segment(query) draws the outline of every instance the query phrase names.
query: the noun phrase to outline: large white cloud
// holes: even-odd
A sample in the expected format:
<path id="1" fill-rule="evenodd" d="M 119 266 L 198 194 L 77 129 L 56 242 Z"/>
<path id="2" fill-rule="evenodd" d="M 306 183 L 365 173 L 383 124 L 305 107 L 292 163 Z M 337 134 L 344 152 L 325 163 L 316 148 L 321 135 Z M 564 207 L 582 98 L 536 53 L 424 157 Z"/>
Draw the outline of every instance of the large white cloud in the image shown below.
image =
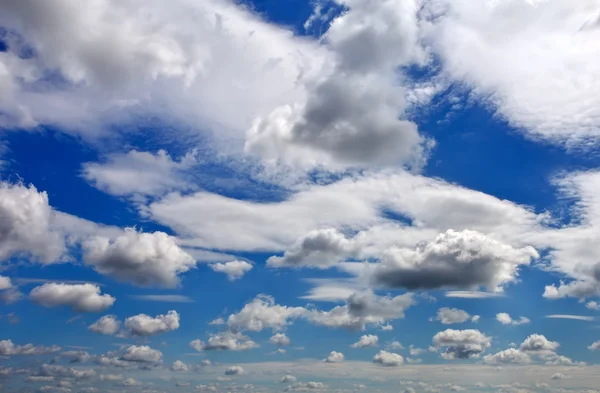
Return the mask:
<path id="1" fill-rule="evenodd" d="M 83 242 L 82 246 L 84 250 L 84 259 L 86 263 L 91 265 L 100 273 L 112 276 L 119 280 L 132 282 L 134 284 L 144 286 L 156 285 L 168 287 L 175 287 L 179 281 L 178 275 L 187 271 L 195 265 L 196 260 L 179 247 L 175 239 L 163 232 L 141 233 L 132 228 L 127 228 L 123 234 L 113 239 L 106 237 L 99 236 L 91 238 Z"/>
<path id="2" fill-rule="evenodd" d="M 248 303 L 238 312 L 230 315 L 227 320 L 227 324 L 230 329 L 237 330 L 260 331 L 264 329 L 282 330 L 290 321 L 303 315 L 306 313 L 306 309 L 302 307 L 290 307 L 278 305 L 272 297 L 266 296 L 259 296 Z"/>
<path id="3" fill-rule="evenodd" d="M 395 164 L 420 160 L 424 142 L 414 123 L 400 119 L 405 108 L 404 93 L 397 83 L 396 68 L 409 63 L 422 61 L 424 57 L 417 42 L 419 37 L 417 22 L 418 2 L 413 0 L 387 0 L 374 3 L 362 0 L 340 0 L 338 3 L 348 8 L 334 19 L 323 37 L 327 47 L 332 53 L 333 60 L 313 78 L 307 78 L 303 85 L 306 92 L 305 100 L 291 101 L 274 109 L 269 115 L 257 119 L 248 133 L 246 150 L 272 161 L 282 161 L 293 166 L 310 167 L 321 165 L 337 167 L 345 165 Z"/>
<path id="4" fill-rule="evenodd" d="M 373 361 L 375 363 L 381 364 L 381 365 L 390 367 L 402 365 L 404 363 L 404 359 L 401 355 L 383 350 L 381 350 L 374 356 Z"/>
<path id="5" fill-rule="evenodd" d="M 127 361 L 134 362 L 147 363 L 154 364 L 162 362 L 162 352 L 145 345 L 140 346 L 132 345 L 127 348 L 122 355 L 122 359 Z"/>
<path id="6" fill-rule="evenodd" d="M 317 42 L 295 37 L 290 31 L 263 22 L 260 17 L 230 1 L 211 0 L 200 3 L 188 0 L 177 0 L 167 5 L 161 1 L 153 0 L 147 2 L 104 0 L 93 3 L 53 0 L 40 7 L 33 1 L 10 1 L 4 4 L 0 24 L 20 35 L 26 43 L 34 49 L 36 56 L 25 59 L 18 59 L 21 46 L 17 40 L 9 43 L 9 51 L 1 54 L 0 62 L 3 66 L 3 112 L 7 111 L 5 125 L 31 127 L 38 123 L 58 125 L 63 128 L 94 136 L 116 122 L 133 122 L 147 113 L 192 128 L 217 128 L 221 137 L 241 136 L 256 116 L 265 113 L 281 103 L 283 97 L 300 99 L 302 93 L 295 85 L 301 75 L 310 75 L 312 69 L 323 61 Z M 62 85 L 47 85 L 43 91 L 30 89 L 32 85 L 41 83 L 47 70 L 54 70 L 67 81 Z"/>
<path id="7" fill-rule="evenodd" d="M 491 338 L 482 333 L 478 330 L 472 329 L 460 330 L 448 329 L 438 333 L 433 338 L 433 346 L 439 349 L 444 348 L 444 352 L 440 353 L 443 359 L 461 359 L 476 358 L 488 348 L 491 346 Z"/>
<path id="8" fill-rule="evenodd" d="M 31 300 L 46 307 L 69 306 L 75 311 L 84 312 L 97 312 L 105 310 L 113 305 L 116 299 L 108 294 L 101 294 L 101 290 L 99 286 L 91 284 L 77 284 L 47 283 L 32 290 L 29 296 Z"/>
<path id="9" fill-rule="evenodd" d="M 572 3 L 560 0 L 531 1 L 527 0 L 472 1 L 466 0 L 434 0 L 427 3 L 422 15 L 431 22 L 424 22 L 422 32 L 441 59 L 443 72 L 450 79 L 465 83 L 478 95 L 489 102 L 504 118 L 530 136 L 555 142 L 584 145 L 590 140 L 597 142 L 600 119 L 599 101 L 596 92 L 600 86 L 600 31 L 597 27 L 597 17 L 600 7 L 596 0 L 583 0 Z"/>
<path id="10" fill-rule="evenodd" d="M 176 311 L 172 310 L 166 314 L 153 317 L 145 314 L 141 314 L 127 318 L 124 323 L 125 327 L 129 329 L 133 335 L 142 336 L 150 336 L 175 330 L 179 328 L 180 324 L 180 316 Z"/>
<path id="11" fill-rule="evenodd" d="M 26 187 L 20 184 L 13 185 L 5 182 L 0 182 L 0 260 L 5 260 L 16 255 L 25 255 L 40 263 L 49 263 L 56 262 L 63 256 L 66 251 L 64 236 L 53 227 L 54 211 L 49 204 L 46 192 L 40 192 L 33 185 Z"/>
<path id="12" fill-rule="evenodd" d="M 340 352 L 335 351 L 331 351 L 330 354 L 323 360 L 327 363 L 339 363 L 344 361 L 344 354 Z"/>

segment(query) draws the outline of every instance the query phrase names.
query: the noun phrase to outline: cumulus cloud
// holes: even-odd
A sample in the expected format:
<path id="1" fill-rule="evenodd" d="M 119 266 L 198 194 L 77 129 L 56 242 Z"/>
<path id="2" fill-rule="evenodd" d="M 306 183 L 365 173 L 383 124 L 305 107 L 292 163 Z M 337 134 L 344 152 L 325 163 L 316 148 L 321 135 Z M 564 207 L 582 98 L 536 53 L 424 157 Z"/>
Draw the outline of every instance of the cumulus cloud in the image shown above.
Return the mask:
<path id="1" fill-rule="evenodd" d="M 95 333 L 107 335 L 115 335 L 119 330 L 121 323 L 114 315 L 107 315 L 102 317 L 88 327 L 88 330 Z"/>
<path id="2" fill-rule="evenodd" d="M 291 341 L 288 336 L 283 333 L 278 333 L 276 334 L 275 334 L 269 339 L 270 343 L 271 343 L 278 346 L 286 346 L 291 345 Z"/>
<path id="3" fill-rule="evenodd" d="M 105 310 L 113 305 L 116 299 L 108 294 L 100 294 L 101 290 L 99 286 L 91 284 L 77 284 L 48 283 L 35 288 L 31 291 L 29 296 L 31 300 L 45 307 L 70 306 L 74 311 L 83 312 L 99 312 Z"/>
<path id="4" fill-rule="evenodd" d="M 211 264 L 210 266 L 214 271 L 226 274 L 229 280 L 232 281 L 242 278 L 246 273 L 252 270 L 253 266 L 248 262 L 235 260 L 230 262 Z"/>
<path id="5" fill-rule="evenodd" d="M 418 289 L 450 288 L 469 289 L 484 287 L 491 291 L 501 292 L 505 285 L 514 281 L 518 273 L 519 266 L 529 264 L 532 259 L 540 257 L 537 251 L 531 247 L 517 248 L 492 239 L 478 232 L 470 230 L 457 231 L 449 230 L 436 237 L 434 241 L 421 244 L 414 250 L 397 248 L 388 249 L 382 257 L 382 262 L 372 271 L 372 279 L 375 284 L 391 287 L 401 287 L 413 290 Z"/>
<path id="6" fill-rule="evenodd" d="M 82 246 L 84 250 L 84 259 L 87 264 L 91 265 L 100 273 L 112 276 L 119 280 L 131 282 L 136 285 L 145 286 L 155 285 L 169 287 L 175 287 L 179 281 L 178 275 L 191 269 L 195 264 L 195 260 L 178 246 L 174 238 L 162 232 L 146 233 L 141 233 L 132 228 L 127 228 L 123 234 L 113 239 L 100 236 L 94 237 L 83 242 Z"/>
<path id="7" fill-rule="evenodd" d="M 53 225 L 53 220 L 56 213 L 49 204 L 47 193 L 38 191 L 33 185 L 27 187 L 21 184 L 11 184 L 4 182 L 0 182 L 0 236 L 0 259 L 5 260 L 17 255 L 27 256 L 34 261 L 46 264 L 56 262 L 63 257 L 66 251 L 64 236 Z"/>
<path id="8" fill-rule="evenodd" d="M 475 329 L 458 330 L 448 329 L 438 333 L 433 338 L 433 343 L 434 347 L 439 349 L 444 348 L 444 352 L 440 356 L 445 359 L 462 359 L 475 358 L 479 357 L 481 353 L 491 346 L 491 338 Z"/>
<path id="9" fill-rule="evenodd" d="M 230 315 L 227 320 L 227 324 L 230 329 L 239 330 L 246 330 L 258 332 L 266 328 L 277 330 L 284 328 L 292 319 L 297 318 L 306 313 L 306 309 L 302 307 L 290 307 L 277 305 L 272 297 L 262 295 L 257 297 L 245 306 L 238 312 Z"/>
<path id="10" fill-rule="evenodd" d="M 589 346 L 588 345 L 588 349 L 593 351 L 598 350 L 600 350 L 600 341 L 596 341 Z"/>
<path id="11" fill-rule="evenodd" d="M 288 164 L 303 167 L 322 165 L 336 167 L 348 165 L 394 164 L 418 160 L 423 150 L 424 139 L 420 136 L 414 123 L 400 119 L 405 106 L 403 90 L 394 83 L 396 67 L 423 58 L 418 45 L 417 2 L 393 1 L 380 2 L 375 6 L 371 3 L 353 0 L 339 2 L 349 9 L 333 20 L 324 38 L 333 55 L 333 61 L 313 78 L 305 78 L 303 86 L 306 92 L 304 100 L 278 106 L 268 115 L 257 118 L 247 135 L 246 151 L 260 155 L 267 161 L 282 161 Z M 388 51 L 393 46 L 399 50 Z M 366 107 L 363 102 L 371 102 Z"/>
<path id="12" fill-rule="evenodd" d="M 121 358 L 126 361 L 143 363 L 154 364 L 160 363 L 162 360 L 162 352 L 145 345 L 140 346 L 132 345 L 127 348 L 122 355 Z"/>
<path id="13" fill-rule="evenodd" d="M 186 181 L 182 172 L 190 167 L 195 160 L 194 153 L 189 153 L 179 161 L 174 161 L 164 150 L 160 150 L 155 154 L 133 150 L 125 154 L 116 154 L 110 155 L 105 163 L 87 163 L 83 165 L 83 177 L 97 188 L 110 194 L 119 196 L 135 194 L 150 195 L 159 195 L 167 191 L 188 189 L 192 186 Z"/>
<path id="14" fill-rule="evenodd" d="M 238 366 L 231 366 L 227 368 L 226 369 L 224 373 L 224 374 L 230 376 L 243 374 L 245 371 L 242 367 Z"/>
<path id="15" fill-rule="evenodd" d="M 470 314 L 465 311 L 460 309 L 443 307 L 438 310 L 436 320 L 439 321 L 443 324 L 450 324 L 463 323 L 471 318 Z"/>
<path id="16" fill-rule="evenodd" d="M 369 334 L 370 335 L 363 335 L 357 342 L 352 344 L 351 347 L 354 348 L 363 348 L 368 347 L 377 346 L 379 341 L 379 337 L 378 336 Z"/>
<path id="17" fill-rule="evenodd" d="M 340 352 L 335 351 L 331 351 L 329 355 L 324 359 L 325 362 L 330 363 L 338 363 L 344 361 L 344 354 Z"/>
<path id="18" fill-rule="evenodd" d="M 211 335 L 206 343 L 197 339 L 190 342 L 188 346 L 198 351 L 229 350 L 236 351 L 253 349 L 258 347 L 258 345 L 248 337 L 240 333 L 224 332 Z"/>
<path id="19" fill-rule="evenodd" d="M 516 325 L 527 324 L 531 322 L 528 318 L 521 316 L 518 320 L 514 320 L 508 313 L 500 313 L 496 314 L 496 320 L 502 324 L 505 325 Z"/>
<path id="20" fill-rule="evenodd" d="M 560 346 L 558 342 L 551 341 L 547 339 L 544 335 L 537 334 L 533 334 L 528 336 L 520 346 L 520 350 L 525 352 L 538 353 L 548 353 L 553 352 Z"/>
<path id="21" fill-rule="evenodd" d="M 295 376 L 291 375 L 288 374 L 280 378 L 279 382 L 282 383 L 292 383 L 297 381 L 295 380 L 297 380 Z"/>
<path id="22" fill-rule="evenodd" d="M 124 324 L 126 328 L 130 329 L 132 334 L 139 336 L 150 336 L 160 334 L 178 329 L 180 320 L 179 314 L 175 311 L 171 309 L 167 314 L 154 317 L 149 316 L 145 314 L 140 314 L 126 319 Z"/>
<path id="23" fill-rule="evenodd" d="M 590 301 L 586 303 L 586 308 L 593 310 L 600 310 L 600 305 L 595 301 Z"/>
<path id="24" fill-rule="evenodd" d="M 179 360 L 176 360 L 171 366 L 171 370 L 177 372 L 185 372 L 189 371 L 189 367 L 183 362 Z"/>
<path id="25" fill-rule="evenodd" d="M 26 355 L 40 355 L 54 353 L 60 351 L 60 347 L 55 345 L 49 346 L 40 346 L 32 344 L 19 345 L 15 345 L 11 340 L 0 340 L 0 355 L 3 356 Z"/>
<path id="26" fill-rule="evenodd" d="M 404 359 L 401 355 L 381 350 L 373 358 L 373 362 L 380 364 L 384 366 L 388 366 L 390 367 L 402 365 L 404 363 Z"/>

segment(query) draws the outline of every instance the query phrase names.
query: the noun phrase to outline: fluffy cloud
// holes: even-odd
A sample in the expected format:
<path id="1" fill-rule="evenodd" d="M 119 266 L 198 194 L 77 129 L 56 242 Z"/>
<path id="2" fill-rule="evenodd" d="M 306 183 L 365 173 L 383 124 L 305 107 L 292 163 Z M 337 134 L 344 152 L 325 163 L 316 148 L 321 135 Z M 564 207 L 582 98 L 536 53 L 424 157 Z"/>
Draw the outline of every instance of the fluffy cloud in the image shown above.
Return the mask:
<path id="1" fill-rule="evenodd" d="M 88 327 L 88 330 L 92 332 L 107 335 L 112 335 L 116 334 L 119 330 L 121 322 L 113 315 L 107 315 L 102 317 Z"/>
<path id="2" fill-rule="evenodd" d="M 331 228 L 312 231 L 298 239 L 292 247 L 281 257 L 272 256 L 267 261 L 267 266 L 274 267 L 328 267 L 339 262 L 346 254 L 351 254 L 355 245 L 340 232 Z"/>
<path id="3" fill-rule="evenodd" d="M 281 383 L 291 383 L 296 382 L 296 377 L 292 375 L 286 375 L 282 377 L 281 378 L 279 381 Z"/>
<path id="4" fill-rule="evenodd" d="M 245 371 L 242 367 L 238 366 L 230 366 L 225 370 L 224 374 L 230 376 L 235 375 L 239 375 L 244 373 Z"/>
<path id="5" fill-rule="evenodd" d="M 539 256 L 535 249 L 528 247 L 518 249 L 490 238 L 478 232 L 469 230 L 457 231 L 449 230 L 436 237 L 434 241 L 419 245 L 415 250 L 396 248 L 389 249 L 383 254 L 381 264 L 372 271 L 373 283 L 390 287 L 403 287 L 409 289 L 456 288 L 463 289 L 472 289 L 482 286 L 491 291 L 502 291 L 503 286 L 515 280 L 519 266 L 529 264 L 530 260 Z"/>
<path id="6" fill-rule="evenodd" d="M 189 367 L 183 362 L 179 360 L 177 360 L 171 365 L 171 369 L 172 371 L 181 372 L 185 372 L 189 371 Z"/>
<path id="7" fill-rule="evenodd" d="M 403 91 L 394 82 L 396 68 L 411 61 L 422 60 L 422 55 L 418 49 L 417 2 L 411 1 L 388 0 L 374 5 L 365 0 L 339 1 L 349 9 L 334 19 L 324 37 L 333 55 L 333 61 L 314 78 L 308 78 L 304 81 L 305 99 L 277 107 L 269 115 L 258 118 L 248 132 L 246 150 L 271 161 L 281 160 L 288 164 L 305 167 L 324 165 L 332 166 L 382 164 L 409 162 L 419 159 L 422 151 L 423 138 L 419 135 L 415 123 L 399 119 L 405 107 Z M 393 46 L 399 50 L 388 51 Z M 365 107 L 364 102 L 371 103 Z"/>
<path id="8" fill-rule="evenodd" d="M 590 301 L 586 303 L 586 308 L 593 310 L 600 310 L 600 305 L 595 301 Z"/>
<path id="9" fill-rule="evenodd" d="M 600 68 L 595 66 L 600 53 L 598 42 L 600 35 L 595 19 L 600 7 L 594 0 L 582 0 L 573 5 L 560 1 L 501 0 L 484 2 L 438 0 L 427 3 L 422 13 L 425 17 L 423 33 L 440 59 L 443 72 L 449 79 L 462 81 L 513 125 L 534 138 L 543 138 L 552 142 L 585 145 L 589 139 L 596 140 L 600 116 L 597 95 Z M 500 62 L 507 65 L 503 67 L 493 67 Z"/>
<path id="10" fill-rule="evenodd" d="M 273 344 L 279 346 L 287 346 L 291 344 L 291 341 L 288 336 L 283 333 L 278 333 L 274 335 L 268 340 Z"/>
<path id="11" fill-rule="evenodd" d="M 554 351 L 560 346 L 558 342 L 554 342 L 547 339 L 545 336 L 537 334 L 533 334 L 528 336 L 520 346 L 521 351 L 541 354 L 545 353 L 549 353 Z"/>
<path id="12" fill-rule="evenodd" d="M 0 290 L 4 290 L 9 289 L 12 287 L 12 283 L 10 278 L 5 276 L 0 276 Z"/>
<path id="13" fill-rule="evenodd" d="M 145 286 L 156 285 L 168 287 L 174 287 L 179 283 L 178 275 L 187 271 L 195 265 L 195 260 L 178 246 L 174 238 L 162 232 L 146 233 L 140 233 L 132 228 L 127 228 L 123 234 L 113 239 L 99 236 L 84 241 L 82 245 L 84 252 L 84 259 L 86 263 L 91 265 L 100 273 L 112 276 L 123 281 L 129 281 L 137 285 Z"/>
<path id="14" fill-rule="evenodd" d="M 384 366 L 388 366 L 390 367 L 402 365 L 404 363 L 404 359 L 401 355 L 381 350 L 373 358 L 373 362 L 380 364 Z"/>
<path id="15" fill-rule="evenodd" d="M 364 335 L 355 343 L 350 346 L 353 348 L 362 348 L 375 346 L 378 344 L 379 340 L 378 336 L 369 334 L 370 335 Z"/>
<path id="16" fill-rule="evenodd" d="M 143 345 L 141 346 L 132 345 L 125 350 L 121 357 L 124 360 L 132 362 L 148 363 L 153 364 L 160 363 L 162 360 L 162 352 L 158 350 L 152 349 L 151 347 Z"/>
<path id="17" fill-rule="evenodd" d="M 227 350 L 237 351 L 253 349 L 258 347 L 258 345 L 248 337 L 239 333 L 225 332 L 224 332 L 211 335 L 206 343 L 197 339 L 190 342 L 188 346 L 198 351 Z"/>
<path id="18" fill-rule="evenodd" d="M 272 297 L 266 296 L 257 296 L 254 300 L 247 304 L 237 313 L 230 315 L 227 320 L 227 324 L 230 329 L 239 330 L 260 331 L 266 328 L 270 328 L 274 330 L 279 330 L 283 328 L 288 324 L 290 320 L 304 315 L 307 311 L 302 307 L 290 307 L 277 305 Z"/>
<path id="19" fill-rule="evenodd" d="M 497 353 L 484 356 L 483 359 L 484 363 L 489 364 L 497 365 L 498 364 L 527 364 L 531 362 L 531 358 L 527 353 L 514 348 L 511 348 L 504 350 Z"/>
<path id="20" fill-rule="evenodd" d="M 479 331 L 474 329 L 460 330 L 448 329 L 438 333 L 433 338 L 433 343 L 435 348 L 445 348 L 441 355 L 445 359 L 466 359 L 475 357 L 479 357 L 481 353 L 491 346 L 491 339 Z"/>
<path id="21" fill-rule="evenodd" d="M 598 350 L 600 350 L 600 341 L 596 341 L 589 346 L 588 345 L 588 349 L 593 351 Z"/>
<path id="22" fill-rule="evenodd" d="M 191 188 L 184 178 L 181 172 L 190 167 L 194 161 L 194 153 L 188 154 L 179 161 L 173 161 L 169 155 L 162 149 L 155 154 L 133 150 L 126 154 L 110 155 L 106 163 L 86 163 L 83 167 L 83 177 L 99 189 L 110 194 L 119 196 L 135 194 L 152 195 L 159 195 L 165 192 L 175 190 L 182 190 Z"/>
<path id="23" fill-rule="evenodd" d="M 438 310 L 436 320 L 441 322 L 443 324 L 449 324 L 462 323 L 468 320 L 472 316 L 465 311 L 460 309 L 443 307 Z"/>
<path id="24" fill-rule="evenodd" d="M 46 192 L 40 192 L 33 186 L 26 187 L 20 184 L 15 185 L 4 182 L 0 182 L 0 236 L 0 260 L 6 260 L 16 255 L 25 255 L 37 262 L 46 264 L 56 262 L 61 258 L 66 251 L 64 236 L 52 225 L 55 213 L 49 204 Z"/>
<path id="25" fill-rule="evenodd" d="M 251 264 L 245 261 L 237 261 L 233 261 L 222 263 L 210 264 L 211 268 L 216 272 L 218 272 L 226 274 L 229 280 L 233 281 L 241 278 L 254 267 Z"/>
<path id="26" fill-rule="evenodd" d="M 502 324 L 505 325 L 516 325 L 527 324 L 531 322 L 528 318 L 521 316 L 520 319 L 516 320 L 512 319 L 512 317 L 507 313 L 498 313 L 496 316 L 496 320 Z"/>
<path id="27" fill-rule="evenodd" d="M 27 355 L 40 355 L 54 353 L 60 351 L 61 348 L 59 346 L 53 345 L 49 347 L 45 346 L 38 346 L 31 344 L 20 345 L 16 345 L 10 340 L 0 340 L 0 356 Z"/>
<path id="28" fill-rule="evenodd" d="M 163 333 L 175 330 L 179 328 L 179 323 L 180 319 L 179 315 L 176 311 L 172 310 L 165 315 L 159 315 L 155 317 L 152 317 L 145 314 L 141 314 L 125 319 L 125 327 L 131 330 L 133 335 L 142 336 L 149 336 Z"/>
<path id="29" fill-rule="evenodd" d="M 330 363 L 338 363 L 344 361 L 344 354 L 340 352 L 335 351 L 331 351 L 329 355 L 324 359 L 325 362 Z"/>
<path id="30" fill-rule="evenodd" d="M 41 286 L 34 288 L 30 293 L 29 297 L 35 302 L 46 307 L 69 306 L 75 311 L 84 312 L 97 312 L 105 310 L 113 305 L 116 299 L 108 294 L 100 294 L 101 290 L 99 286 L 91 284 L 76 284 L 72 285 L 68 284 L 48 283 Z"/>
<path id="31" fill-rule="evenodd" d="M 300 99 L 302 94 L 296 82 L 321 63 L 323 56 L 316 42 L 296 37 L 289 31 L 266 23 L 247 9 L 233 3 L 211 0 L 201 3 L 178 0 L 166 7 L 163 2 L 154 0 L 141 4 L 134 0 L 125 1 L 103 0 L 94 5 L 54 0 L 42 9 L 31 9 L 32 3 L 8 3 L 0 19 L 0 25 L 19 34 L 27 47 L 31 47 L 36 55 L 25 59 L 18 56 L 24 46 L 16 40 L 2 56 L 3 76 L 2 112 L 8 112 L 2 126 L 33 127 L 38 124 L 52 124 L 71 132 L 81 132 L 89 136 L 96 136 L 114 123 L 133 123 L 149 114 L 191 129 L 218 127 L 223 137 L 243 134 L 257 114 L 266 113 L 286 99 Z M 60 75 L 65 84 L 52 84 L 42 91 L 32 91 L 30 87 L 40 82 L 49 69 Z M 99 58 L 93 53 L 111 47 L 111 55 Z M 88 28 L 96 32 L 93 36 L 86 37 L 75 34 Z M 114 37 L 127 37 L 120 40 L 118 47 L 114 47 Z M 170 131 L 163 127 L 162 134 Z"/>

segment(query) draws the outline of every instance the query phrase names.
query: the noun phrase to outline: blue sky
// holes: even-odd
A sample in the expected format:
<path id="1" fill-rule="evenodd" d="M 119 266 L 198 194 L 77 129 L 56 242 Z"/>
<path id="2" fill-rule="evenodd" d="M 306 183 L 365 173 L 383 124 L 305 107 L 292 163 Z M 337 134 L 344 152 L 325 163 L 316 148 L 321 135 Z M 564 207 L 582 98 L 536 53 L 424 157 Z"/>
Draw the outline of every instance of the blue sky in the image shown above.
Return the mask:
<path id="1" fill-rule="evenodd" d="M 510 0 L 473 2 L 465 0 L 191 1 L 52 0 L 42 3 L 21 0 L 0 2 L 0 360 L 1 392 L 352 392 L 360 390 L 409 393 L 458 391 L 515 393 L 538 392 L 596 392 L 598 385 L 600 266 L 600 178 L 598 153 L 600 56 L 599 3 L 595 0 Z"/>

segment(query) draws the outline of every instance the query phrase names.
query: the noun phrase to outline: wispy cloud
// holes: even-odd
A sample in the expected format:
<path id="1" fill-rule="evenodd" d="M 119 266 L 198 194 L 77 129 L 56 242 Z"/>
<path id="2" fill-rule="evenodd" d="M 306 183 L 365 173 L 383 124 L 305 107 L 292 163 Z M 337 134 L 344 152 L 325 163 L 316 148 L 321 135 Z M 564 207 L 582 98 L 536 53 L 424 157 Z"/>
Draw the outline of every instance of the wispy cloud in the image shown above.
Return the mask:
<path id="1" fill-rule="evenodd" d="M 445 297 L 452 298 L 461 298 L 478 299 L 493 298 L 506 296 L 501 293 L 495 293 L 475 291 L 449 291 L 445 293 Z"/>
<path id="2" fill-rule="evenodd" d="M 132 295 L 131 297 L 138 300 L 143 300 L 147 301 L 160 302 L 185 303 L 192 303 L 195 301 L 187 296 L 179 295 Z"/>
<path id="3" fill-rule="evenodd" d="M 590 321 L 594 321 L 595 318 L 590 316 L 573 315 L 561 314 L 554 314 L 550 315 L 546 315 L 545 318 L 556 319 L 570 319 L 575 320 Z"/>

